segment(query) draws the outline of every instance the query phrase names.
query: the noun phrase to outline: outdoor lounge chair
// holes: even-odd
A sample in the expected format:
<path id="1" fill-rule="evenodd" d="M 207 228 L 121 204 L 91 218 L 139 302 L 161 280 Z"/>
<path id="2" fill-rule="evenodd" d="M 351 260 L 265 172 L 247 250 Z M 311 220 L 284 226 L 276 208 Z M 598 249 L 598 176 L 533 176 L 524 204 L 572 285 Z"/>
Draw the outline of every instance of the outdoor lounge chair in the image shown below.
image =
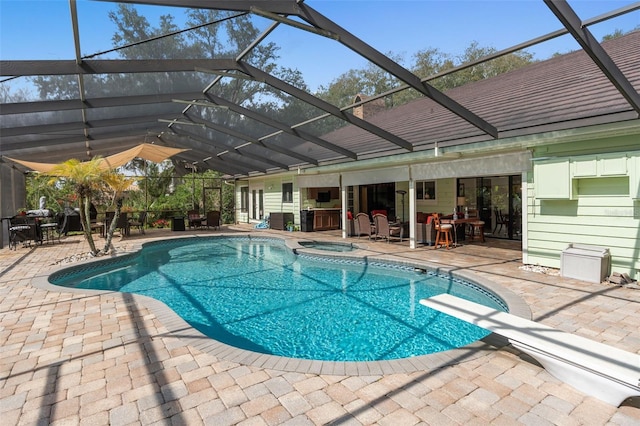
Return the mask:
<path id="1" fill-rule="evenodd" d="M 356 215 L 355 220 L 355 235 L 359 237 L 362 235 L 367 235 L 370 239 L 374 232 L 374 227 L 370 221 L 368 214 L 360 212 Z"/>
<path id="2" fill-rule="evenodd" d="M 401 243 L 403 236 L 403 230 L 401 226 L 394 226 L 390 225 L 387 216 L 382 214 L 375 214 L 374 217 L 375 234 L 376 238 L 386 239 L 388 243 L 392 237 L 399 238 Z"/>

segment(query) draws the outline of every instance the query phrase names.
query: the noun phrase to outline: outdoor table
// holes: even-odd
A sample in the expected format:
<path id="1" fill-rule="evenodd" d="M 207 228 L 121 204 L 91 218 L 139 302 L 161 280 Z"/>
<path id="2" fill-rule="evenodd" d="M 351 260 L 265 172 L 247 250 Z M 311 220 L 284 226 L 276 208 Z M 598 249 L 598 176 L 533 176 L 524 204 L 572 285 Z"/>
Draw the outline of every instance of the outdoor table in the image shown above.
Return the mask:
<path id="1" fill-rule="evenodd" d="M 451 218 L 441 218 L 441 223 L 445 224 L 449 224 L 453 225 L 454 229 L 454 246 L 458 246 L 458 231 L 457 227 L 460 225 L 464 225 L 478 221 L 478 218 L 466 218 L 462 217 L 464 218 L 459 218 L 455 219 Z M 462 238 L 464 239 L 464 233 Z"/>

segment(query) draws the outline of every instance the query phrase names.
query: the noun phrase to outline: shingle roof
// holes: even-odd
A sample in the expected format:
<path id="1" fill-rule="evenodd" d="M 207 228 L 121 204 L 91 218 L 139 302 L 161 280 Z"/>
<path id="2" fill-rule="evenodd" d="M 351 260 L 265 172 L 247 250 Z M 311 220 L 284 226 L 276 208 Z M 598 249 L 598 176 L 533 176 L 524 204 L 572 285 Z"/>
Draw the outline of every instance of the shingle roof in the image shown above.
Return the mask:
<path id="1" fill-rule="evenodd" d="M 543 61 L 487 79 L 475 82 L 447 91 L 446 94 L 497 127 L 500 133 L 500 138 L 534 134 L 544 127 L 545 131 L 566 129 L 593 124 L 638 119 L 638 115 L 610 81 L 584 51 L 580 50 Z M 371 117 L 371 122 L 411 142 L 417 150 L 431 146 L 438 141 L 442 146 L 460 144 L 481 140 L 492 140 L 488 136 L 429 99 L 422 98 Z M 633 86 L 640 91 L 640 30 L 603 43 L 603 47 Z M 398 152 L 397 147 L 354 126 L 348 126 L 326 135 L 326 139 L 358 152 L 366 152 L 366 148 L 380 156 L 388 152 Z"/>

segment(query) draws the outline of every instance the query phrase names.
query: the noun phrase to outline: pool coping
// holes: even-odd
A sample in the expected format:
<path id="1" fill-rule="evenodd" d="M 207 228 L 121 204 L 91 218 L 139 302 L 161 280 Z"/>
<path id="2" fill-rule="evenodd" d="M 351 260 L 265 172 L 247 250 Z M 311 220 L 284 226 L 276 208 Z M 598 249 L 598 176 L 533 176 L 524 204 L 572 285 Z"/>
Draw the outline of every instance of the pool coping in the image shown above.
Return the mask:
<path id="1" fill-rule="evenodd" d="M 473 360 L 504 347 L 508 342 L 496 335 L 491 334 L 480 340 L 464 347 L 437 353 L 393 360 L 371 361 L 325 361 L 294 358 L 259 353 L 237 348 L 215 340 L 203 334 L 191 326 L 164 303 L 148 296 L 104 290 L 77 289 L 57 286 L 49 283 L 48 279 L 52 274 L 77 265 L 84 265 L 134 254 L 140 250 L 147 243 L 176 239 L 225 237 L 240 238 L 272 239 L 281 241 L 295 253 L 332 258 L 360 260 L 367 259 L 367 245 L 358 243 L 351 244 L 358 249 L 348 252 L 336 252 L 305 248 L 296 242 L 302 238 L 291 238 L 280 236 L 245 233 L 241 235 L 221 233 L 215 236 L 207 235 L 199 235 L 153 238 L 132 245 L 130 249 L 113 254 L 109 257 L 98 257 L 56 267 L 46 273 L 33 277 L 30 282 L 35 288 L 58 293 L 68 293 L 115 297 L 124 300 L 124 296 L 149 309 L 167 330 L 161 337 L 175 337 L 185 344 L 191 346 L 222 360 L 255 367 L 291 372 L 343 376 L 347 375 L 362 376 L 430 371 Z M 390 263 L 432 271 L 470 282 L 495 294 L 505 302 L 511 314 L 531 320 L 531 310 L 522 298 L 509 290 L 473 272 L 423 261 L 383 259 L 376 258 L 376 262 Z"/>

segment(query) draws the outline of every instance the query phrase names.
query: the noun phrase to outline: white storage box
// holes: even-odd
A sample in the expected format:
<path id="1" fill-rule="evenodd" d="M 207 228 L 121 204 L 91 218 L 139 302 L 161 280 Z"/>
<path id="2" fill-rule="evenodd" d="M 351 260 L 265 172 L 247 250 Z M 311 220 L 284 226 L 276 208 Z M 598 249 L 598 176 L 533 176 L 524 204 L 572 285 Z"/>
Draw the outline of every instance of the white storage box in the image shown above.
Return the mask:
<path id="1" fill-rule="evenodd" d="M 605 280 L 609 273 L 610 263 L 610 256 L 609 249 L 604 247 L 576 244 L 571 244 L 561 253 L 561 273 L 562 277 L 571 278 L 595 283 L 599 283 Z"/>

